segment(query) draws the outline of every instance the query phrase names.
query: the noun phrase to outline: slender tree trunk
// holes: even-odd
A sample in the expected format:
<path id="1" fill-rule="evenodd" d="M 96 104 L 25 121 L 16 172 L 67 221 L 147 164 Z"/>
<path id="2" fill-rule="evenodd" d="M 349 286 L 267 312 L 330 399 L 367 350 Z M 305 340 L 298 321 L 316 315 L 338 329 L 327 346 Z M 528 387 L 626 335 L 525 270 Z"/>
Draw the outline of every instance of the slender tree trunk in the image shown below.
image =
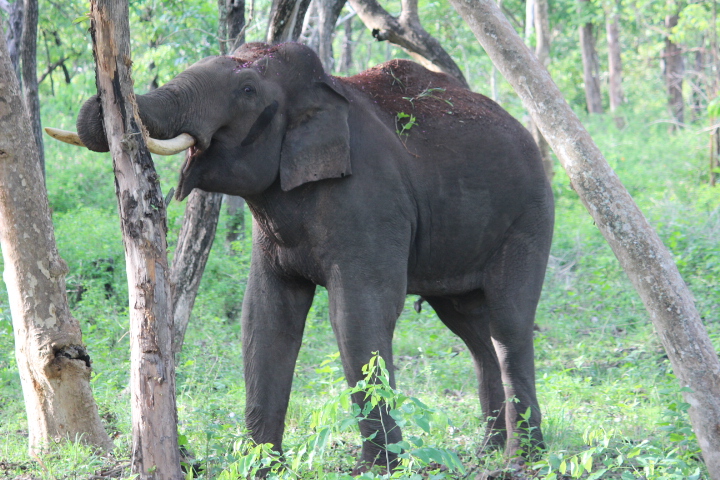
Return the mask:
<path id="1" fill-rule="evenodd" d="M 143 136 L 130 74 L 130 44 L 127 0 L 91 0 L 91 31 L 96 62 L 98 92 L 102 105 L 104 125 L 114 164 L 116 186 L 125 251 L 129 290 L 131 361 L 131 378 L 130 382 L 133 435 L 132 448 L 132 470 L 143 479 L 184 479 L 180 468 L 175 397 L 175 373 L 172 355 L 172 333 L 171 290 L 168 278 L 166 243 L 166 211 L 157 176 Z"/>
<path id="2" fill-rule="evenodd" d="M 534 28 L 536 45 L 535 46 L 535 52 L 536 56 L 542 65 L 546 67 L 550 64 L 550 33 L 548 13 L 548 4 L 547 0 L 532 0 L 532 13 L 525 21 L 532 24 Z M 535 124 L 531 119 L 529 129 L 539 148 L 543 163 L 544 170 L 547 178 L 550 182 L 554 176 L 554 167 L 549 145 Z M 526 33 L 526 39 L 532 36 Z"/>
<path id="3" fill-rule="evenodd" d="M 347 75 L 352 70 L 353 54 L 352 25 L 353 17 L 349 16 L 343 23 L 344 32 L 341 55 L 339 71 L 340 72 Z"/>
<path id="4" fill-rule="evenodd" d="M 30 454 L 39 454 L 54 441 L 61 439 L 79 440 L 108 452 L 112 451 L 113 445 L 102 425 L 90 385 L 91 360 L 83 344 L 79 323 L 70 313 L 67 300 L 65 278 L 67 267 L 57 251 L 45 187 L 35 143 L 26 141 L 32 136 L 29 117 L 24 107 L 16 74 L 11 64 L 4 37 L 0 35 L 0 147 L 0 237 L 5 269 L 3 277 L 7 288 L 15 338 L 16 356 L 27 414 Z"/>
<path id="5" fill-rule="evenodd" d="M 2 7 L 6 10 L 8 17 L 8 29 L 6 35 L 8 51 L 13 68 L 16 73 L 19 82 L 21 82 L 20 61 L 21 46 L 23 26 L 24 16 L 24 0 L 17 0 Z"/>
<path id="6" fill-rule="evenodd" d="M 267 43 L 274 44 L 290 41 L 296 41 L 299 37 L 301 33 L 304 19 L 311 0 L 273 0 L 270 16 L 270 20 L 268 28 Z"/>
<path id="7" fill-rule="evenodd" d="M 603 114 L 599 75 L 599 58 L 595 46 L 594 27 L 592 23 L 588 22 L 579 27 L 579 33 L 581 50 L 583 67 L 583 72 L 587 109 L 589 113 Z M 587 0 L 579 0 L 581 7 L 589 2 Z"/>
<path id="8" fill-rule="evenodd" d="M 677 26 L 679 16 L 676 14 L 666 16 L 665 23 L 667 34 L 665 38 L 664 63 L 664 73 L 668 99 L 668 104 L 672 117 L 677 124 L 671 125 L 671 130 L 677 129 L 679 125 L 684 124 L 684 101 L 682 92 L 684 71 L 682 52 L 679 46 L 670 39 L 671 29 Z"/>
<path id="9" fill-rule="evenodd" d="M 22 37 L 22 47 L 21 56 L 23 89 L 26 106 L 30 115 L 34 137 L 38 148 L 38 156 L 43 174 L 45 174 L 44 146 L 42 134 L 37 75 L 37 30 L 39 14 L 38 7 L 38 0 L 25 0 L 24 7 L 24 17 Z"/>
<path id="10" fill-rule="evenodd" d="M 181 351 L 185 334 L 200 283 L 215 236 L 218 219 L 223 197 L 222 194 L 209 193 L 196 189 L 190 195 L 187 202 L 183 224 L 179 234 L 178 242 L 172 264 L 170 276 L 170 283 L 173 287 L 173 298 L 172 315 L 174 320 L 173 339 L 173 348 L 175 356 Z"/>
<path id="11" fill-rule="evenodd" d="M 245 33 L 244 35 L 246 25 L 245 14 L 245 0 L 227 0 L 227 14 L 225 22 L 227 26 L 228 37 L 230 41 L 229 46 L 229 52 L 233 51 L 243 44 L 245 43 Z"/>
<path id="12" fill-rule="evenodd" d="M 225 240 L 227 252 L 233 253 L 232 247 L 232 243 L 244 238 L 245 230 L 245 220 L 244 218 L 245 202 L 242 197 L 234 196 L 225 196 L 226 211 L 228 216 L 227 223 L 227 231 Z"/>
<path id="13" fill-rule="evenodd" d="M 388 41 L 401 47 L 414 59 L 430 70 L 445 72 L 459 80 L 463 85 L 468 86 L 467 82 L 458 66 L 436 39 L 429 35 L 422 26 L 419 19 L 417 5 L 417 0 L 401 0 L 402 11 L 399 17 L 393 17 L 375 0 L 347 0 L 378 41 Z"/>
<path id="14" fill-rule="evenodd" d="M 619 14 L 615 9 L 620 7 L 616 4 L 613 9 L 609 10 L 606 14 L 606 32 L 608 47 L 609 92 L 610 108 L 611 112 L 615 113 L 625 101 L 622 86 L 622 70 L 621 49 L 619 37 Z M 614 115 L 614 120 L 618 128 L 624 128 L 624 118 L 618 115 Z"/>
<path id="15" fill-rule="evenodd" d="M 705 35 L 701 35 L 700 44 L 694 53 L 694 68 L 691 72 L 691 122 L 695 122 L 704 119 L 705 115 L 705 110 L 703 106 L 703 98 L 707 96 L 708 89 L 708 79 L 705 73 Z"/>
<path id="16" fill-rule="evenodd" d="M 680 386 L 688 387 L 683 393 L 685 401 L 690 405 L 689 414 L 711 478 L 720 480 L 720 363 L 695 306 L 690 292 L 680 276 L 672 256 L 639 210 L 546 71 L 528 50 L 493 0 L 450 0 L 466 21 L 487 53 L 516 91 L 568 173 L 572 185 L 585 205 L 642 299 L 667 353 Z"/>
<path id="17" fill-rule="evenodd" d="M 302 37 L 306 38 L 305 44 L 314 50 L 318 55 L 324 67 L 327 72 L 332 72 L 334 67 L 334 59 L 332 45 L 336 23 L 344 5 L 346 0 L 312 0 L 305 22 L 303 29 Z"/>

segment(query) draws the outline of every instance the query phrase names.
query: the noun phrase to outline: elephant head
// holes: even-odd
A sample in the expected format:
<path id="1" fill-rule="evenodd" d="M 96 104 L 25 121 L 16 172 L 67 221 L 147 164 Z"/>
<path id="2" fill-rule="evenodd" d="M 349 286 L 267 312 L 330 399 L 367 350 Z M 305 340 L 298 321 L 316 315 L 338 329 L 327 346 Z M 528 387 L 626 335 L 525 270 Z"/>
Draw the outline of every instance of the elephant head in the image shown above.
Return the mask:
<path id="1" fill-rule="evenodd" d="M 315 53 L 304 45 L 289 43 L 274 46 L 254 43 L 244 45 L 230 56 L 209 57 L 198 62 L 161 87 L 137 98 L 140 116 L 151 137 L 158 139 L 170 139 L 184 133 L 192 137 L 196 142 L 187 152 L 176 195 L 179 200 L 185 198 L 194 188 L 242 196 L 260 194 L 279 178 L 281 189 L 287 191 L 311 181 L 351 175 L 348 119 L 349 105 L 337 80 L 327 75 Z M 84 145 L 95 151 L 108 151 L 99 99 L 95 95 L 83 105 L 77 120 L 79 138 Z"/>

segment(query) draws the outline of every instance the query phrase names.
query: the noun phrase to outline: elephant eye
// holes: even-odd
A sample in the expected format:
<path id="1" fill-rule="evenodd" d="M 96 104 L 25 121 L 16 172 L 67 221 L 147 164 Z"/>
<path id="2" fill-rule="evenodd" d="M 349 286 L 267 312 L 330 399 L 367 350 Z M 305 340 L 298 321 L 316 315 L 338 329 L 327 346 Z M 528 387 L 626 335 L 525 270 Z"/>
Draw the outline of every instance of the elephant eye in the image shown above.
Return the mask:
<path id="1" fill-rule="evenodd" d="M 244 90 L 245 94 L 250 95 L 254 93 L 255 93 L 255 89 L 251 86 L 248 85 L 243 88 L 243 92 Z"/>

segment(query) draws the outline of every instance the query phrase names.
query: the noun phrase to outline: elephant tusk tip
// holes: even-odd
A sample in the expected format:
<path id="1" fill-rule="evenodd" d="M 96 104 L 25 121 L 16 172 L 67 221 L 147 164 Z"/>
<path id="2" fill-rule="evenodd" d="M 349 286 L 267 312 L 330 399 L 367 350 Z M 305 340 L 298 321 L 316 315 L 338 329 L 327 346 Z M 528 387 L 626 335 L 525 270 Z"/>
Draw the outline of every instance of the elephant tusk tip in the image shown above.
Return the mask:
<path id="1" fill-rule="evenodd" d="M 195 145 L 196 141 L 192 136 L 186 133 L 182 133 L 173 139 L 165 140 L 159 140 L 149 137 L 147 139 L 147 145 L 150 152 L 160 155 L 173 155 L 181 152 Z"/>
<path id="2" fill-rule="evenodd" d="M 50 127 L 45 127 L 44 129 L 47 134 L 53 138 L 62 142 L 78 146 L 85 147 L 84 143 L 80 139 L 77 133 L 54 128 Z"/>

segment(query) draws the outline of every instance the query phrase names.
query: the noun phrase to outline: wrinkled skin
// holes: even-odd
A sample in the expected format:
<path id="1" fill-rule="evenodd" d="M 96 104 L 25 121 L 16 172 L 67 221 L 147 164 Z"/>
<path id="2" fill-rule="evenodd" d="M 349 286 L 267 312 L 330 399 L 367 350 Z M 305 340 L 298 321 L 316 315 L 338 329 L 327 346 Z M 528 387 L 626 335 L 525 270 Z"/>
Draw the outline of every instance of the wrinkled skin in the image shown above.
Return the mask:
<path id="1" fill-rule="evenodd" d="M 137 99 L 142 119 L 152 137 L 165 140 L 185 131 L 198 141 L 184 163 L 177 194 L 181 200 L 195 188 L 245 197 L 254 217 L 252 263 L 241 315 L 247 397 L 246 422 L 254 440 L 280 449 L 295 363 L 316 284 L 329 291 L 330 320 L 338 342 L 346 379 L 352 385 L 362 378 L 361 368 L 376 350 L 386 360 L 394 386 L 392 343 L 393 331 L 407 294 L 422 295 L 448 327 L 466 343 L 475 364 L 483 415 L 490 418 L 485 439 L 488 447 L 508 447 L 511 454 L 518 449 L 518 435 L 529 435 L 534 446 L 541 446 L 540 413 L 534 384 L 533 324 L 550 248 L 553 224 L 553 200 L 536 145 L 526 129 L 487 97 L 467 91 L 451 78 L 407 61 L 392 61 L 350 78 L 326 76 L 314 52 L 299 44 L 267 45 L 247 44 L 230 56 L 205 58 L 162 87 Z M 390 416 L 377 407 L 373 419 L 360 422 L 365 439 L 380 428 L 379 415 L 389 431 L 363 443 L 361 467 L 395 460 L 382 446 L 401 440 L 401 433 Z M 96 97 L 85 103 L 78 120 L 79 135 L 91 149 L 107 151 Z M 405 121 L 396 119 L 399 112 L 414 114 L 417 124 L 399 134 Z M 520 417 L 530 408 L 529 422 Z"/>

